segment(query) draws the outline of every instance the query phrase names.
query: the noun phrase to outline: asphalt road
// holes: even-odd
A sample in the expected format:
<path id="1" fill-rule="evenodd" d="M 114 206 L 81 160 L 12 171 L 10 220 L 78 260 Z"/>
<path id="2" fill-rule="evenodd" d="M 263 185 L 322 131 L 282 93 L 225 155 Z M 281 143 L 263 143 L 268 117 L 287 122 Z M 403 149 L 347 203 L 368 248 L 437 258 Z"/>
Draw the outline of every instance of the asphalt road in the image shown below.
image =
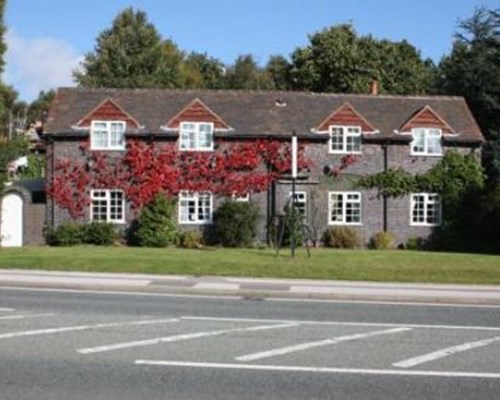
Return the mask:
<path id="1" fill-rule="evenodd" d="M 287 300 L 249 300 L 209 297 L 99 293 L 49 290 L 0 288 L 0 400 L 77 399 L 170 399 L 234 400 L 239 399 L 461 399 L 498 399 L 500 395 L 500 307 L 445 306 Z"/>

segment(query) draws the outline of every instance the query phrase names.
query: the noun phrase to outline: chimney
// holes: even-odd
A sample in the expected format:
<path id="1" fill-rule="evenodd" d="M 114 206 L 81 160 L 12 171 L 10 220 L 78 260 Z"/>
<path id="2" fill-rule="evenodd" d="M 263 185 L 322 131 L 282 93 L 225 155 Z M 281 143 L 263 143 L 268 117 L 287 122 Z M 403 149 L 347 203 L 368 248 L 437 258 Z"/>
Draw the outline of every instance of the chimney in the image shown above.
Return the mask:
<path id="1" fill-rule="evenodd" d="M 370 94 L 375 96 L 378 95 L 378 80 L 375 78 L 373 78 L 370 85 Z"/>

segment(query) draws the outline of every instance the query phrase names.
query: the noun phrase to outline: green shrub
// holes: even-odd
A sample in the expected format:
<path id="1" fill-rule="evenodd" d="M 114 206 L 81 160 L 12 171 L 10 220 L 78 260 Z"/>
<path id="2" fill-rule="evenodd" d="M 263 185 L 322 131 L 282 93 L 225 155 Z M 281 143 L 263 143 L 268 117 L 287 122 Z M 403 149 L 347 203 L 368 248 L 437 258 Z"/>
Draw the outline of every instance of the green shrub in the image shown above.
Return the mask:
<path id="1" fill-rule="evenodd" d="M 54 229 L 50 228 L 46 229 L 45 234 L 45 238 L 48 245 L 52 246 L 72 246 L 80 244 L 83 242 L 84 230 L 84 225 L 79 224 L 72 222 L 65 222 Z"/>
<path id="2" fill-rule="evenodd" d="M 409 237 L 406 242 L 404 248 L 408 250 L 421 250 L 425 248 L 425 242 L 423 238 L 414 236 L 415 237 Z"/>
<path id="3" fill-rule="evenodd" d="M 302 232 L 303 224 L 303 216 L 297 209 L 293 210 L 287 207 L 285 211 L 284 217 L 280 220 L 279 229 L 279 233 L 283 232 L 282 240 L 281 241 L 281 246 L 290 246 L 292 242 L 292 238 L 294 238 L 294 242 L 296 246 L 301 246 L 303 242 L 303 236 Z"/>
<path id="4" fill-rule="evenodd" d="M 218 208 L 214 215 L 214 221 L 213 232 L 215 241 L 226 247 L 242 247 L 252 245 L 257 233 L 258 209 L 254 204 L 247 202 L 226 201 Z"/>
<path id="5" fill-rule="evenodd" d="M 179 247 L 191 249 L 203 247 L 204 243 L 203 238 L 203 233 L 196 231 L 184 231 L 179 233 L 177 240 L 177 246 Z"/>
<path id="6" fill-rule="evenodd" d="M 370 238 L 369 247 L 372 249 L 381 250 L 385 250 L 394 248 L 395 236 L 390 232 L 385 232 L 381 231 L 376 233 Z"/>
<path id="7" fill-rule="evenodd" d="M 166 198 L 164 194 L 158 194 L 148 205 L 144 207 L 137 222 L 137 229 L 135 233 L 138 245 L 146 247 L 165 247 L 174 242 L 177 236 L 177 230 L 176 225 L 173 219 L 173 215 L 175 208 L 174 203 Z"/>
<path id="8" fill-rule="evenodd" d="M 335 228 L 330 228 L 326 230 L 323 236 L 323 241 L 326 247 L 340 248 L 348 248 L 350 249 L 358 247 L 362 244 L 358 234 L 354 229 L 347 227 L 337 227 Z"/>
<path id="9" fill-rule="evenodd" d="M 83 242 L 89 244 L 99 245 L 106 246 L 112 245 L 118 238 L 118 234 L 117 234 L 113 225 L 109 223 L 99 222 L 91 222 L 83 227 Z"/>

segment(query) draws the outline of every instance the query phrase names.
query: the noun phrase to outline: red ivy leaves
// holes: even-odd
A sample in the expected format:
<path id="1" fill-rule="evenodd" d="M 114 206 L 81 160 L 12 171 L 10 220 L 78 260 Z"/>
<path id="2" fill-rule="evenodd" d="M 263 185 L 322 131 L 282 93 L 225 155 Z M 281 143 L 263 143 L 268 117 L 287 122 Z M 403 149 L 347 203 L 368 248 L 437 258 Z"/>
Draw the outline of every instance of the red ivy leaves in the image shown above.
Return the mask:
<path id="1" fill-rule="evenodd" d="M 243 195 L 249 192 L 263 192 L 281 175 L 291 171 L 291 158 L 290 145 L 280 140 L 261 140 L 249 142 L 217 142 L 217 150 L 213 152 L 179 151 L 175 143 L 154 143 L 150 144 L 137 140 L 132 140 L 127 143 L 127 150 L 125 154 L 88 151 L 89 141 L 81 142 L 80 149 L 87 159 L 84 164 L 71 160 L 60 161 L 55 165 L 54 175 L 49 193 L 60 207 L 68 210 L 73 218 L 82 217 L 85 206 L 89 204 L 88 193 L 89 188 L 110 188 L 123 190 L 135 209 L 140 209 L 146 204 L 159 192 L 176 195 L 182 190 L 194 192 L 208 191 L 220 195 Z M 299 169 L 310 167 L 312 163 L 304 158 L 304 147 L 299 147 Z"/>

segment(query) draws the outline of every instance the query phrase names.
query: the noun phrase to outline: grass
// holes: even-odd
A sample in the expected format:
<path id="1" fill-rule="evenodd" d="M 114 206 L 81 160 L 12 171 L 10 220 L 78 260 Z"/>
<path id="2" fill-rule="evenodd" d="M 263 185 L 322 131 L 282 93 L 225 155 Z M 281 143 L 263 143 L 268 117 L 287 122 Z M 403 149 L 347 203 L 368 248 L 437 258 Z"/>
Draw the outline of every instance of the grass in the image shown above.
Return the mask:
<path id="1" fill-rule="evenodd" d="M 70 271 L 115 272 L 163 274 L 202 275 L 252 277 L 300 278 L 373 281 L 482 284 L 500 284 L 500 256 L 470 254 L 427 252 L 313 249 L 309 259 L 304 249 L 298 250 L 296 258 L 292 258 L 289 250 L 282 250 L 277 258 L 271 249 L 213 249 L 193 250 L 173 248 L 161 249 L 144 248 L 79 246 L 67 248 L 57 247 L 30 247 L 11 249 L 0 249 L 0 268 L 36 269 Z"/>

